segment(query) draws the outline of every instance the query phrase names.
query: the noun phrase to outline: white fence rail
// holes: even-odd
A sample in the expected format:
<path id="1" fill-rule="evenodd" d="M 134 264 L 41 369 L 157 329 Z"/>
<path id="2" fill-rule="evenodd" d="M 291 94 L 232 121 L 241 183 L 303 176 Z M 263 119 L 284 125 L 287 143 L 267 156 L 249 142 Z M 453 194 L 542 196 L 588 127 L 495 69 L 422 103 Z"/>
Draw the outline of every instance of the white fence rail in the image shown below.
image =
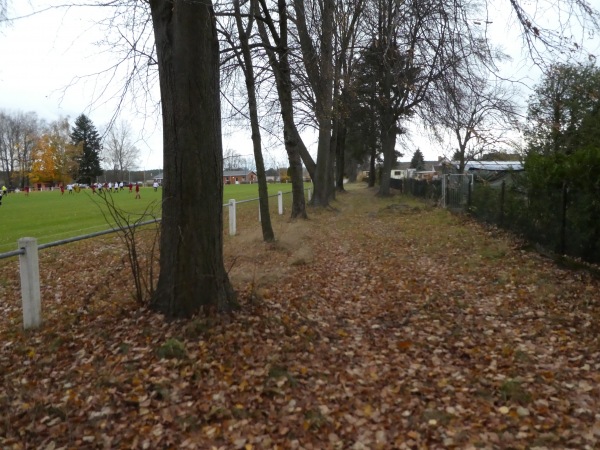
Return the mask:
<path id="1" fill-rule="evenodd" d="M 120 228 L 111 229 L 39 245 L 36 238 L 30 237 L 25 237 L 18 240 L 18 249 L 10 252 L 0 253 L 0 260 L 12 257 L 19 256 L 23 321 L 23 329 L 30 329 L 37 328 L 42 324 L 40 283 L 39 272 L 39 250 L 112 233 L 118 232 Z M 229 207 L 229 235 L 236 235 L 236 205 L 240 203 L 246 203 L 260 200 L 256 198 L 237 202 L 232 199 L 222 207 Z M 278 194 L 269 197 L 278 197 L 278 214 L 283 215 L 283 192 L 279 191 Z M 137 224 L 136 226 L 148 225 L 160 221 L 159 219 L 149 221 Z M 308 199 L 311 199 L 311 190 L 308 188 Z M 260 207 L 259 209 L 259 222 L 260 220 Z"/>
<path id="2" fill-rule="evenodd" d="M 228 203 L 223 205 L 223 207 L 229 207 L 229 235 L 234 236 L 237 234 L 237 224 L 236 205 L 239 204 L 260 200 L 257 198 L 252 199 L 237 201 L 234 199 L 230 199 Z M 276 197 L 278 198 L 278 214 L 282 215 L 284 211 L 283 204 L 283 197 L 284 193 L 282 191 L 278 191 L 278 194 L 269 196 L 269 198 Z M 312 200 L 311 199 L 312 191 L 310 188 L 306 189 L 308 201 Z M 261 222 L 260 209 L 260 203 L 258 209 L 258 221 Z M 284 194 L 288 194 L 292 192 L 287 192 Z"/>

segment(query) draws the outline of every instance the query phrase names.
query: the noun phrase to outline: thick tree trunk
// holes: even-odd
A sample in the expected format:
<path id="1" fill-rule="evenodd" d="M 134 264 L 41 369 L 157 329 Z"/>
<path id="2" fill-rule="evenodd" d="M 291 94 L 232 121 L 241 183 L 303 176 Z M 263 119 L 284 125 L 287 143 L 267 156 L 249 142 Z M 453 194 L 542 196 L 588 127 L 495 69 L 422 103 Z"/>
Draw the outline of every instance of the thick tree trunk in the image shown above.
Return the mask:
<path id="1" fill-rule="evenodd" d="M 222 152 L 219 83 L 219 50 L 211 0 L 151 0 L 150 3 L 157 51 L 163 121 L 164 175 L 160 253 L 160 272 L 157 288 L 151 302 L 152 308 L 170 317 L 189 317 L 198 312 L 210 313 L 230 311 L 235 303 L 235 295 L 225 270 L 223 261 Z"/>
<path id="2" fill-rule="evenodd" d="M 317 155 L 316 176 L 314 180 L 314 194 L 310 203 L 314 206 L 324 207 L 328 206 L 333 186 L 330 185 L 332 178 L 331 174 L 332 170 L 330 146 L 331 138 L 331 121 L 328 119 L 319 122 Z"/>
<path id="3" fill-rule="evenodd" d="M 390 185 L 390 181 L 392 165 L 392 162 L 394 158 L 394 153 L 397 130 L 391 112 L 385 111 L 382 117 L 382 127 L 381 134 L 383 158 L 384 158 L 379 190 L 377 196 L 391 196 Z"/>

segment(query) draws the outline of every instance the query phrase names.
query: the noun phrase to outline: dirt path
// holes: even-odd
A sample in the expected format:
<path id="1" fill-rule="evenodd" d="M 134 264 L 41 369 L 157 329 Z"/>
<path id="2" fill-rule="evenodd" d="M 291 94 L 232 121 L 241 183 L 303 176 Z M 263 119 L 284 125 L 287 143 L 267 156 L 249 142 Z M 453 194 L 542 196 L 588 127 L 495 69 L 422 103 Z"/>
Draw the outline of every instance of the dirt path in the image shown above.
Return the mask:
<path id="1" fill-rule="evenodd" d="M 77 309 L 57 306 L 44 330 L 29 336 L 15 331 L 16 320 L 2 320 L 0 347 L 0 408 L 7 412 L 0 421 L 0 446 L 42 448 L 48 445 L 80 447 L 219 448 L 366 448 L 597 448 L 600 444 L 600 404 L 599 283 L 585 273 L 562 270 L 546 259 L 525 251 L 498 232 L 405 198 L 377 199 L 369 189 L 355 189 L 334 203 L 336 211 L 311 211 L 309 222 L 276 221 L 277 244 L 264 245 L 255 233 L 226 239 L 226 252 L 233 266 L 231 275 L 239 291 L 242 310 L 229 320 L 168 323 L 149 313 L 126 310 L 117 315 L 99 307 L 59 325 L 52 317 L 75 317 Z M 236 256 L 243 247 L 245 257 Z"/>

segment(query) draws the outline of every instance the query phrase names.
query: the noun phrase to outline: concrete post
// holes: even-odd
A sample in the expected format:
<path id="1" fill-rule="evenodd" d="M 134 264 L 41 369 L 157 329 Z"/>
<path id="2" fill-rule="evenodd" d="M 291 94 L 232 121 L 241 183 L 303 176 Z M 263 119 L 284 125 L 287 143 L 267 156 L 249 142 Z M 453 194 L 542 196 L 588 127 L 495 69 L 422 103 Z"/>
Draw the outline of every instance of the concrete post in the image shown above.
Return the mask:
<path id="1" fill-rule="evenodd" d="M 233 236 L 236 235 L 236 202 L 234 199 L 230 199 L 229 202 L 229 235 Z"/>
<path id="2" fill-rule="evenodd" d="M 283 195 L 282 191 L 278 191 L 278 209 L 279 215 L 282 215 L 283 213 Z"/>
<path id="3" fill-rule="evenodd" d="M 18 244 L 20 248 L 24 249 L 24 254 L 19 255 L 20 265 L 20 271 L 22 298 L 23 320 L 23 325 L 24 329 L 38 328 L 41 324 L 41 301 L 39 275 L 39 264 L 37 240 L 35 238 L 27 237 L 19 239 Z"/>

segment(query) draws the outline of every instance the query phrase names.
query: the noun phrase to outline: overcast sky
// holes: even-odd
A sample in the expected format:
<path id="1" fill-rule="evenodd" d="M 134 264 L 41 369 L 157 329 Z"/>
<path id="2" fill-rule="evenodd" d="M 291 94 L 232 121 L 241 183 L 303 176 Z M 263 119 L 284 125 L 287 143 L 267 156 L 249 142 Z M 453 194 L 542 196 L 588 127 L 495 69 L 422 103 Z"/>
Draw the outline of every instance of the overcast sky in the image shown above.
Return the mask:
<path id="1" fill-rule="evenodd" d="M 52 10 L 17 20 L 0 30 L 0 109 L 25 112 L 34 111 L 42 118 L 51 121 L 61 117 L 69 116 L 72 122 L 81 113 L 87 114 L 101 132 L 112 117 L 116 104 L 108 95 L 100 95 L 106 83 L 94 77 L 85 78 L 85 76 L 105 69 L 113 63 L 109 54 L 103 53 L 93 43 L 102 38 L 100 28 L 95 25 L 104 13 L 108 15 L 110 8 L 77 7 L 69 9 Z M 160 119 L 126 110 L 120 118 L 129 121 L 137 139 L 136 145 L 142 152 L 139 162 L 139 169 L 153 169 L 162 167 L 162 138 Z M 513 58 L 513 62 L 504 66 L 507 75 L 520 74 L 521 79 L 533 73 L 534 79 L 524 80 L 531 85 L 535 81 L 535 73 L 529 64 L 523 62 L 518 30 L 507 25 L 505 12 L 491 9 L 492 22 L 489 26 L 489 31 Z M 16 17 L 26 15 L 56 1 L 42 0 L 9 0 L 9 16 Z M 241 130 L 234 135 L 224 137 L 224 148 L 232 148 L 240 155 L 252 153 L 249 130 Z M 433 160 L 449 151 L 439 146 L 426 144 L 417 134 L 412 135 L 415 145 L 421 147 L 426 159 Z M 285 153 L 282 148 L 271 149 L 265 160 L 285 164 Z M 316 154 L 314 138 L 307 137 L 307 146 Z M 409 160 L 413 152 L 407 152 L 403 160 Z M 113 91 L 118 91 L 119 86 L 112 84 Z M 506 0 L 499 4 L 508 4 Z"/>
<path id="2" fill-rule="evenodd" d="M 76 79 L 100 71 L 110 66 L 113 61 L 93 43 L 100 39 L 99 30 L 94 25 L 100 15 L 107 12 L 107 8 L 88 8 L 55 9 L 17 20 L 0 31 L 0 108 L 9 111 L 36 112 L 38 116 L 49 121 L 68 116 L 72 123 L 79 114 L 86 113 L 101 133 L 111 119 L 117 103 L 101 93 L 105 85 L 95 77 Z M 162 136 L 155 117 L 147 120 L 126 110 L 120 118 L 130 122 L 136 146 L 140 149 L 139 169 L 150 169 L 162 167 Z M 9 12 L 12 17 L 26 15 L 34 9 L 39 10 L 51 2 L 43 1 L 9 0 Z"/>

